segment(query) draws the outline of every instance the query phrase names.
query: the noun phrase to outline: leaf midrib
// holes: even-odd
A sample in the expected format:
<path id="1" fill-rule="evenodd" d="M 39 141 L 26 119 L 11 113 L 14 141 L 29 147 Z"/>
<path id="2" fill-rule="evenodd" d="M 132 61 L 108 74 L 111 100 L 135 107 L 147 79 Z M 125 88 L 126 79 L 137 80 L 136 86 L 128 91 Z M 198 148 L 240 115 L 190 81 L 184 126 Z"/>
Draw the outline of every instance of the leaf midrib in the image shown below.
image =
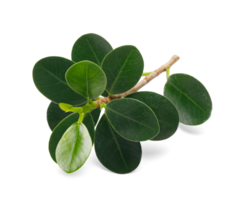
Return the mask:
<path id="1" fill-rule="evenodd" d="M 170 81 L 169 81 L 172 86 L 181 93 L 185 96 L 193 103 L 201 110 L 206 114 L 206 111 L 204 110 L 202 110 L 204 109 L 200 106 L 191 98 L 184 92 L 175 85 Z"/>
<path id="2" fill-rule="evenodd" d="M 68 84 L 66 82 L 62 80 L 58 77 L 43 67 L 41 65 L 41 68 L 45 70 L 47 72 L 58 80 L 66 85 Z"/>
<path id="3" fill-rule="evenodd" d="M 77 132 L 76 130 L 77 134 L 75 142 L 72 153 L 70 162 L 69 171 L 71 170 L 71 163 L 72 165 L 73 156 L 75 151 L 76 145 L 78 139 L 79 133 L 79 126 L 77 123 Z"/>
<path id="4" fill-rule="evenodd" d="M 113 132 L 112 128 L 108 122 L 107 121 L 110 130 L 116 143 L 118 149 L 120 153 L 120 154 L 125 166 L 126 166 L 126 168 L 128 171 L 128 167 L 126 163 L 121 150 L 116 138 Z"/>
<path id="5" fill-rule="evenodd" d="M 133 47 L 132 49 L 128 55 L 126 59 L 119 72 L 117 76 L 114 81 L 110 90 L 110 93 L 112 93 L 112 90 L 116 83 L 116 82 L 118 79 L 120 75 L 128 60 L 130 56 L 134 49 Z"/>
<path id="6" fill-rule="evenodd" d="M 96 59 L 99 66 L 100 66 L 100 63 L 95 53 L 92 48 L 92 47 L 89 42 L 90 41 L 86 40 L 92 52 Z"/>
<path id="7" fill-rule="evenodd" d="M 106 110 L 108 109 L 113 112 L 120 115 L 121 116 L 135 122 L 147 127 L 148 128 L 152 130 L 156 130 L 140 122 L 126 116 L 118 112 L 107 107 Z"/>

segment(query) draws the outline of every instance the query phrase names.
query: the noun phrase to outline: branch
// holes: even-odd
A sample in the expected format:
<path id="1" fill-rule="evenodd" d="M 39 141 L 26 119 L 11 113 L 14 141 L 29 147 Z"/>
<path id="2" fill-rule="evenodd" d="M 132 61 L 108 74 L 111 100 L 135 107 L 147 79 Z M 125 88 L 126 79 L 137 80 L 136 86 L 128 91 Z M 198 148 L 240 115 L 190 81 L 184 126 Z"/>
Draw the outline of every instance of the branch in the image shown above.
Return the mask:
<path id="1" fill-rule="evenodd" d="M 142 80 L 136 84 L 133 88 L 126 92 L 121 94 L 115 95 L 114 94 L 113 98 L 107 97 L 99 99 L 100 100 L 95 101 L 97 105 L 96 104 L 96 108 L 100 107 L 100 103 L 104 102 L 105 103 L 107 104 L 108 103 L 112 100 L 122 98 L 120 97 L 124 97 L 132 93 L 136 92 L 144 86 L 153 79 L 163 72 L 166 71 L 167 68 L 169 68 L 180 59 L 179 58 L 177 55 L 174 55 L 167 63 L 163 65 L 159 68 L 154 71 L 150 74 L 148 75 Z"/>

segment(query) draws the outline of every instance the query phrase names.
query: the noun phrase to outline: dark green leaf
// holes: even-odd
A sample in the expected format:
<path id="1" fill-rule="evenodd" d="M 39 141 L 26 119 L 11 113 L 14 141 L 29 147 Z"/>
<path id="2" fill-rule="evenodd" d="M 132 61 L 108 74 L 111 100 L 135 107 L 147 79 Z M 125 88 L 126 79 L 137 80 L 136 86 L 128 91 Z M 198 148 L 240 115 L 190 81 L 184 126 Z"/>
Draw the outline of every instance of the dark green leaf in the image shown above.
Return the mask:
<path id="1" fill-rule="evenodd" d="M 164 94 L 174 105 L 177 109 L 179 113 L 180 122 L 189 125 L 198 125 L 203 123 L 210 117 L 212 108 L 212 104 L 211 99 L 208 92 L 204 86 L 198 80 L 193 77 L 186 74 L 174 74 L 169 77 L 164 89 Z"/>
<path id="2" fill-rule="evenodd" d="M 100 108 L 97 108 L 91 111 L 91 113 L 92 117 L 94 121 L 95 126 L 96 125 L 98 121 L 100 114 L 101 111 Z"/>
<path id="3" fill-rule="evenodd" d="M 93 144 L 94 144 L 95 138 L 95 128 L 94 130 L 95 125 L 94 121 L 90 113 L 86 113 L 84 119 L 83 118 L 83 123 L 86 127 L 88 131 L 91 138 Z"/>
<path id="4" fill-rule="evenodd" d="M 92 146 L 92 142 L 89 134 L 87 129 L 83 123 L 79 123 L 77 122 L 73 124 L 67 129 L 62 137 L 59 142 L 56 149 L 56 159 L 58 164 L 62 170 L 68 173 L 71 173 L 77 170 L 84 164 L 88 157 L 91 151 Z"/>
<path id="5" fill-rule="evenodd" d="M 132 46 L 122 46 L 110 52 L 104 59 L 102 63 L 102 68 L 106 75 L 107 79 L 107 85 L 106 89 L 109 93 L 114 94 L 119 94 L 127 91 L 133 87 L 135 86 L 135 85 L 139 80 L 142 75 L 144 66 L 144 62 L 142 57 L 139 51 L 136 47 Z"/>
<path id="6" fill-rule="evenodd" d="M 101 95 L 101 96 L 106 97 L 110 96 L 109 95 L 107 91 L 105 90 Z"/>
<path id="7" fill-rule="evenodd" d="M 136 169 L 139 164 L 141 160 L 142 153 L 141 146 L 139 142 L 133 142 L 126 140 L 118 135 L 111 126 L 108 121 L 105 115 L 103 115 L 98 124 L 96 132 L 95 148 L 96 154 L 99 160 L 105 167 L 114 172 L 122 174 L 131 172 Z"/>
<path id="8" fill-rule="evenodd" d="M 118 99 L 114 100 L 107 104 L 106 109 L 106 114 L 108 119 L 110 123 L 118 134 L 119 134 L 124 138 L 128 140 L 137 142 L 142 141 L 148 140 L 154 138 L 159 132 L 159 124 L 157 118 L 152 110 L 145 104 L 140 101 L 133 99 Z"/>
<path id="9" fill-rule="evenodd" d="M 160 128 L 159 134 L 151 140 L 161 140 L 166 139 L 170 137 L 176 132 L 179 122 L 179 118 L 178 113 L 176 109 L 172 103 L 167 99 L 161 95 L 153 92 L 139 92 L 128 95 L 127 98 L 133 98 L 138 100 L 144 103 L 152 109 L 156 116 L 158 120 Z"/>
<path id="10" fill-rule="evenodd" d="M 56 163 L 55 151 L 56 153 L 56 148 L 60 140 L 67 129 L 73 124 L 78 121 L 79 115 L 78 113 L 75 113 L 68 116 L 56 126 L 51 135 L 49 142 L 49 151 L 52 158 Z"/>
<path id="11" fill-rule="evenodd" d="M 88 34 L 81 36 L 75 43 L 72 50 L 72 60 L 76 62 L 87 60 L 91 61 L 101 66 L 102 61 L 104 58 L 112 49 L 111 45 L 103 38 L 101 36 L 94 34 Z"/>
<path id="12" fill-rule="evenodd" d="M 48 57 L 40 60 L 36 63 L 33 69 L 33 79 L 36 86 L 41 93 L 46 97 L 52 101 L 56 103 L 67 103 L 73 105 L 77 105 L 82 104 L 86 102 L 86 98 L 78 94 L 72 90 L 66 82 L 65 78 L 65 74 L 69 67 L 75 63 L 67 59 L 60 57 Z"/>
<path id="13" fill-rule="evenodd" d="M 48 109 L 47 110 L 47 121 L 50 128 L 52 130 L 58 125 L 60 121 L 61 121 L 69 115 L 72 113 L 68 112 L 65 112 L 60 109 L 58 104 L 56 104 L 52 102 L 49 105 Z"/>
<path id="14" fill-rule="evenodd" d="M 93 99 L 97 97 L 103 93 L 105 89 L 106 85 L 106 77 L 103 71 L 99 66 L 92 62 L 88 61 L 82 61 L 80 62 L 75 64 L 70 67 L 66 73 L 66 78 L 67 82 L 72 89 L 83 96 L 90 99 Z"/>

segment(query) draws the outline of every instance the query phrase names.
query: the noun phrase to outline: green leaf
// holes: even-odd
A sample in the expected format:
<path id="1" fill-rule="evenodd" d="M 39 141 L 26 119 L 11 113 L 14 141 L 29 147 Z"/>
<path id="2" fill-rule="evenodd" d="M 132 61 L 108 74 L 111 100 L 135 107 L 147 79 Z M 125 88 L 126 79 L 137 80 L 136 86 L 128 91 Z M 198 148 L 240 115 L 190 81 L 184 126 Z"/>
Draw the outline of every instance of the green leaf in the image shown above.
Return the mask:
<path id="1" fill-rule="evenodd" d="M 95 148 L 96 154 L 100 162 L 107 168 L 112 171 L 116 173 L 124 174 L 125 173 L 129 173 L 137 168 L 141 160 L 142 153 L 141 146 L 140 142 L 133 142 L 126 140 L 118 135 L 111 126 L 108 121 L 105 115 L 103 115 L 98 124 L 96 132 Z"/>
<path id="2" fill-rule="evenodd" d="M 67 129 L 62 137 L 59 142 L 56 149 L 56 159 L 59 166 L 62 170 L 68 173 L 71 173 L 77 170 L 84 164 L 88 157 L 91 151 L 92 146 L 92 142 L 89 134 L 87 129 L 83 123 L 80 123 L 76 122 Z"/>
<path id="3" fill-rule="evenodd" d="M 110 123 L 118 134 L 124 138 L 128 140 L 136 142 L 148 140 L 154 138 L 159 132 L 159 124 L 157 118 L 152 110 L 145 104 L 140 101 L 133 99 L 119 99 L 109 102 L 106 106 L 106 114 L 108 119 Z"/>
<path id="4" fill-rule="evenodd" d="M 164 88 L 164 94 L 174 105 L 177 109 L 179 113 L 180 122 L 189 125 L 198 125 L 203 123 L 210 117 L 212 108 L 212 102 L 209 94 L 205 87 L 198 80 L 191 76 L 186 74 L 172 74 L 169 78 Z"/>
<path id="5" fill-rule="evenodd" d="M 66 73 L 66 78 L 67 82 L 72 89 L 83 96 L 90 99 L 93 99 L 97 97 L 103 93 L 105 89 L 106 85 L 106 77 L 103 71 L 99 66 L 92 62 L 88 61 L 82 61 L 80 62 L 75 64 L 70 67 Z"/>
<path id="6" fill-rule="evenodd" d="M 47 110 L 47 121 L 50 128 L 52 130 L 65 118 L 71 114 L 72 113 L 67 113 L 63 111 L 59 108 L 59 105 L 52 102 L 49 105 L 48 109 Z M 77 119 L 78 121 L 78 116 Z"/>
<path id="7" fill-rule="evenodd" d="M 88 131 L 91 138 L 93 144 L 94 144 L 95 138 L 95 124 L 93 119 L 90 113 L 86 113 L 83 120 L 83 123 L 86 127 Z"/>
<path id="8" fill-rule="evenodd" d="M 68 116 L 56 126 L 51 135 L 49 142 L 49 151 L 52 158 L 56 163 L 56 158 L 55 154 L 57 146 L 59 142 L 63 135 L 69 127 L 73 124 L 78 121 L 79 115 L 78 113 L 75 113 Z"/>
<path id="9" fill-rule="evenodd" d="M 124 46 L 117 48 L 110 52 L 104 59 L 102 63 L 102 68 L 106 75 L 107 79 L 107 85 L 106 89 L 109 93 L 114 94 L 119 94 L 127 91 L 136 85 L 142 75 L 144 66 L 144 62 L 142 57 L 139 51 L 136 47 L 132 46 Z"/>
<path id="10" fill-rule="evenodd" d="M 46 110 L 45 115 L 46 124 L 50 131 L 52 132 L 57 125 L 64 119 L 71 114 L 74 114 L 70 112 L 65 112 L 59 108 L 58 104 L 56 104 L 52 102 L 50 102 Z M 96 120 L 96 124 L 100 115 L 100 110 L 101 109 L 97 108 L 88 113 L 85 113 L 85 115 L 83 121 L 83 122 L 87 128 L 91 137 L 92 141 L 94 141 L 95 135 L 95 123 L 93 119 L 95 117 L 97 121 Z M 72 122 L 69 126 L 78 120 L 78 117 L 77 117 L 73 119 L 77 119 L 74 121 L 70 121 Z M 63 131 L 59 134 L 63 134 L 65 132 Z M 78 113 L 77 114 L 79 117 Z M 94 147 L 94 142 L 93 145 Z M 98 115 L 98 119 L 97 117 Z M 50 134 L 51 136 L 51 133 Z"/>
<path id="11" fill-rule="evenodd" d="M 126 98 L 131 98 L 136 99 L 144 103 L 152 109 L 152 110 L 155 114 L 158 120 L 160 128 L 159 133 L 156 137 L 155 137 L 151 140 L 161 140 L 166 139 L 172 136 L 176 131 L 178 127 L 179 122 L 179 118 L 177 110 L 171 102 L 166 98 L 159 94 L 152 92 L 139 92 L 128 95 Z"/>
<path id="12" fill-rule="evenodd" d="M 106 97 L 110 96 L 109 95 L 107 91 L 105 90 L 101 95 L 101 96 Z"/>
<path id="13" fill-rule="evenodd" d="M 75 43 L 72 50 L 72 60 L 76 62 L 79 62 L 84 60 L 88 60 L 95 63 L 100 66 L 101 66 L 102 61 L 104 58 L 112 49 L 111 45 L 103 38 L 101 36 L 94 34 L 90 33 L 92 34 L 87 34 L 80 37 Z"/>
<path id="14" fill-rule="evenodd" d="M 91 114 L 95 125 L 96 125 L 98 121 L 100 114 L 101 111 L 100 108 L 97 108 L 93 110 L 92 109 Z"/>
<path id="15" fill-rule="evenodd" d="M 48 57 L 40 60 L 36 63 L 33 69 L 33 79 L 36 86 L 39 91 L 46 97 L 52 101 L 56 103 L 67 103 L 73 105 L 77 105 L 82 104 L 86 102 L 86 98 L 78 94 L 72 90 L 66 82 L 65 78 L 65 74 L 69 67 L 75 63 L 67 59 L 60 57 Z"/>

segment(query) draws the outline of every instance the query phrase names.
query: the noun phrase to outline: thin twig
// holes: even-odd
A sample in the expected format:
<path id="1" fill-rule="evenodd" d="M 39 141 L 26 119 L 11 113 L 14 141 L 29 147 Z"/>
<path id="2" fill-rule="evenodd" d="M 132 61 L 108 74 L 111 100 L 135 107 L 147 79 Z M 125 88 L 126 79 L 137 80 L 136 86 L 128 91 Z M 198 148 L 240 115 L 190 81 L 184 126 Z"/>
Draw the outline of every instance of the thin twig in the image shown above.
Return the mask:
<path id="1" fill-rule="evenodd" d="M 102 102 L 106 103 L 106 104 L 110 102 L 111 100 L 118 99 L 122 97 L 124 97 L 132 93 L 136 92 L 144 86 L 153 79 L 163 72 L 166 71 L 167 68 L 169 68 L 180 59 L 179 58 L 177 55 L 174 55 L 167 63 L 163 65 L 159 68 L 154 71 L 150 74 L 148 75 L 142 80 L 136 84 L 133 88 L 126 92 L 121 94 L 115 95 L 114 94 L 113 98 L 108 97 L 102 98 L 96 101 L 97 105 L 96 108 L 98 108 Z"/>

